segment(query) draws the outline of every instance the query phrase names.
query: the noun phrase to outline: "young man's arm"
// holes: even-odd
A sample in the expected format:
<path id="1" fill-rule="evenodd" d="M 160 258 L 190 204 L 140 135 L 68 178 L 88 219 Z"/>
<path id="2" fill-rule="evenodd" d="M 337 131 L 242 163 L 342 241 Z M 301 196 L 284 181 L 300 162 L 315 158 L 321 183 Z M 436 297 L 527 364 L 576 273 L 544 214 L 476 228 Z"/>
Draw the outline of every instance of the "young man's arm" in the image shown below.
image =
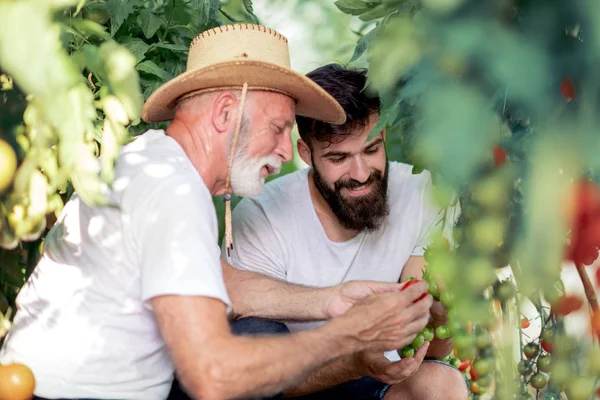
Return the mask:
<path id="1" fill-rule="evenodd" d="M 225 316 L 226 306 L 220 300 L 199 296 L 161 295 L 150 300 L 160 331 L 170 352 L 179 380 L 192 397 L 210 400 L 215 399 L 260 396 L 275 394 L 294 384 L 325 363 L 363 350 L 384 351 L 401 347 L 411 342 L 428 321 L 424 317 L 432 302 L 431 295 L 413 305 L 414 300 L 427 290 L 427 284 L 421 283 L 401 292 L 392 292 L 370 297 L 350 309 L 343 315 L 316 329 L 280 337 L 260 338 L 233 336 Z"/>
<path id="2" fill-rule="evenodd" d="M 398 283 L 391 283 L 368 281 L 351 281 L 333 287 L 317 288 L 293 284 L 258 273 L 238 269 L 221 260 L 223 275 L 232 304 L 234 318 L 254 316 L 276 320 L 295 321 L 313 321 L 328 320 L 342 314 L 354 304 L 367 297 L 374 294 L 401 290 L 402 285 Z"/>
<path id="3" fill-rule="evenodd" d="M 400 280 L 401 282 L 406 280 L 412 276 L 418 279 L 422 279 L 425 262 L 424 257 L 420 256 L 411 256 L 405 265 Z M 426 357 L 438 359 L 442 359 L 452 351 L 453 346 L 450 338 L 441 340 L 436 337 L 432 341 L 427 353 Z M 445 307 L 438 301 L 434 301 L 431 311 L 431 325 L 434 329 L 439 326 L 447 323 L 447 313 Z"/>

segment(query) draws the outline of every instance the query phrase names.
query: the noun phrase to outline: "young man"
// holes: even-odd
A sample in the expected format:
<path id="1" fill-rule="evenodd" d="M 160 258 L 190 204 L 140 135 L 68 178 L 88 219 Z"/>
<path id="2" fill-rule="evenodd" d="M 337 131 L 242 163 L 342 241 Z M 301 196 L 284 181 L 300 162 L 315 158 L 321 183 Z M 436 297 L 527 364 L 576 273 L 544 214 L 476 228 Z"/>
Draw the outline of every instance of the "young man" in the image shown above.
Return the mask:
<path id="1" fill-rule="evenodd" d="M 336 65 L 327 65 L 307 75 L 334 97 L 346 111 L 346 122 L 339 126 L 305 117 L 296 118 L 301 138 L 298 142 L 299 156 L 311 167 L 271 181 L 259 197 L 240 201 L 233 214 L 233 230 L 236 245 L 231 264 L 243 270 L 258 272 L 290 283 L 320 287 L 365 279 L 389 282 L 405 281 L 409 276 L 421 277 L 424 264 L 423 255 L 431 228 L 439 222 L 443 215 L 429 202 L 430 175 L 426 172 L 413 176 L 410 165 L 388 161 L 385 149 L 385 131 L 368 138 L 379 118 L 380 100 L 365 93 L 366 77 L 365 71 L 348 69 Z M 451 342 L 434 339 L 413 357 L 392 363 L 381 353 L 360 353 L 337 360 L 287 393 L 291 396 L 319 392 L 306 398 L 389 399 L 465 399 L 469 396 L 464 380 L 458 371 L 443 363 L 421 362 L 425 356 L 435 359 L 442 358 L 451 351 Z M 437 302 L 431 310 L 433 326 L 446 323 L 446 313 L 441 303 Z M 293 332 L 310 330 L 320 323 L 288 322 L 286 327 Z M 271 326 L 261 328 L 262 321 L 247 321 L 251 332 L 266 332 Z M 392 353 L 387 356 L 394 360 Z"/>
<path id="2" fill-rule="evenodd" d="M 254 195 L 261 191 L 266 177 L 292 158 L 290 135 L 296 113 L 334 123 L 344 122 L 344 112 L 336 101 L 310 80 L 290 69 L 286 39 L 276 32 L 259 25 L 232 25 L 203 32 L 191 44 L 186 72 L 163 85 L 147 101 L 141 114 L 147 122 L 172 120 L 166 131 L 149 130 L 124 148 L 117 162 L 115 184 L 106 192 L 112 207 L 91 207 L 74 195 L 47 237 L 43 257 L 19 295 L 15 321 L 0 353 L 0 363 L 25 363 L 34 372 L 36 399 L 166 399 L 175 371 L 186 389 L 194 398 L 209 400 L 267 395 L 281 391 L 332 359 L 366 349 L 383 351 L 408 344 L 427 323 L 425 315 L 432 304 L 430 295 L 413 305 L 413 301 L 428 288 L 424 282 L 400 292 L 400 285 L 364 283 L 317 289 L 289 285 L 257 274 L 237 271 L 220 259 L 216 216 L 211 196 L 226 193 Z M 232 309 L 234 314 L 278 318 L 322 319 L 339 316 L 320 329 L 282 338 L 246 338 L 231 335 L 227 312 Z M 271 308 L 275 296 L 283 293 L 286 300 Z M 257 294 L 254 288 L 259 286 L 266 292 Z"/>

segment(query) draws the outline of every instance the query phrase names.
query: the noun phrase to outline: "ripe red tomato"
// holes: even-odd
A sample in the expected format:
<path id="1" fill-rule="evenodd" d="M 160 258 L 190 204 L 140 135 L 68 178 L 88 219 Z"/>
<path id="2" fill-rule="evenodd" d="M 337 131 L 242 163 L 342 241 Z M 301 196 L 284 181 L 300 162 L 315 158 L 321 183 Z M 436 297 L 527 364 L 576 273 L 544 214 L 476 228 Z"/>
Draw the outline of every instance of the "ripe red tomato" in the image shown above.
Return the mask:
<path id="1" fill-rule="evenodd" d="M 572 80 L 570 77 L 566 77 L 561 83 L 560 87 L 560 91 L 562 95 L 566 100 L 571 101 L 574 99 L 576 94 L 574 85 Z"/>
<path id="2" fill-rule="evenodd" d="M 528 319 L 524 318 L 521 321 L 521 328 L 524 329 L 528 328 L 530 325 L 530 321 Z"/>
<path id="3" fill-rule="evenodd" d="M 463 372 L 470 366 L 471 362 L 470 360 L 463 360 L 465 361 L 461 361 L 460 366 L 457 368 L 462 372 Z"/>
<path id="4" fill-rule="evenodd" d="M 565 316 L 579 309 L 583 306 L 583 300 L 577 296 L 570 295 L 566 295 L 559 298 L 555 305 L 554 304 L 553 310 L 556 315 Z"/>
<path id="5" fill-rule="evenodd" d="M 541 344 L 542 349 L 548 353 L 551 353 L 552 351 L 552 343 L 548 341 L 542 339 Z"/>
<path id="6" fill-rule="evenodd" d="M 500 146 L 495 146 L 492 150 L 495 166 L 498 167 L 505 163 L 506 161 L 507 155 L 505 149 Z"/>
<path id="7" fill-rule="evenodd" d="M 600 267 L 596 268 L 595 276 L 596 278 L 596 282 L 597 286 L 600 286 Z"/>

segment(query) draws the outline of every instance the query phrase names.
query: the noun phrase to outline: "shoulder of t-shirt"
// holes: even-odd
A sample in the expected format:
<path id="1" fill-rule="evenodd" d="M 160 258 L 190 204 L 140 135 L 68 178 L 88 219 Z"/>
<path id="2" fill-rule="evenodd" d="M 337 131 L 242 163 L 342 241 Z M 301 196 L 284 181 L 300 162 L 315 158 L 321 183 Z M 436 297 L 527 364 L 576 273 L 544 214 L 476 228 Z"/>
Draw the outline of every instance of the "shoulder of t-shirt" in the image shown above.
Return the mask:
<path id="1" fill-rule="evenodd" d="M 193 168 L 182 149 L 161 131 L 149 131 L 144 135 L 139 137 L 130 143 L 123 147 L 116 164 L 115 177 L 113 188 L 122 197 L 126 192 L 133 193 L 136 198 L 142 199 L 149 196 L 160 194 L 167 197 L 179 194 L 193 194 L 199 199 L 212 202 L 212 198 L 208 189 L 197 172 Z"/>
<path id="2" fill-rule="evenodd" d="M 389 166 L 388 189 L 390 197 L 390 201 L 395 202 L 399 201 L 403 202 L 409 199 L 414 199 L 421 202 L 424 193 L 427 189 L 431 182 L 431 175 L 429 171 L 425 170 L 418 174 L 412 174 L 413 165 L 405 163 L 390 161 Z"/>
<path id="3" fill-rule="evenodd" d="M 307 180 L 308 169 L 303 169 L 282 176 L 272 180 L 266 184 L 261 194 L 253 198 L 243 198 L 235 208 L 240 208 L 238 215 L 242 210 L 245 212 L 251 212 L 258 209 L 269 219 L 276 220 L 285 220 L 291 209 L 298 206 L 301 202 L 306 200 Z"/>

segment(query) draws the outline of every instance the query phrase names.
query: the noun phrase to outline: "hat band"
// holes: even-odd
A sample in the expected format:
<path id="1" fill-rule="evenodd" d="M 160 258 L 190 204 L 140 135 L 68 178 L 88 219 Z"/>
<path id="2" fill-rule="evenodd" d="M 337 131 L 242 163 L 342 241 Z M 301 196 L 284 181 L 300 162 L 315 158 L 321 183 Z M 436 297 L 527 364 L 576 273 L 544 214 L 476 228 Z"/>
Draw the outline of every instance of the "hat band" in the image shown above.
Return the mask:
<path id="1" fill-rule="evenodd" d="M 176 101 L 176 103 L 180 101 L 193 96 L 199 94 L 210 92 L 228 90 L 242 90 L 243 86 L 225 86 L 209 88 L 205 88 L 192 91 L 185 94 L 179 97 Z M 258 90 L 275 92 L 283 94 L 292 98 L 297 104 L 298 99 L 292 94 L 282 90 L 273 88 L 258 86 L 248 86 L 246 90 Z"/>

